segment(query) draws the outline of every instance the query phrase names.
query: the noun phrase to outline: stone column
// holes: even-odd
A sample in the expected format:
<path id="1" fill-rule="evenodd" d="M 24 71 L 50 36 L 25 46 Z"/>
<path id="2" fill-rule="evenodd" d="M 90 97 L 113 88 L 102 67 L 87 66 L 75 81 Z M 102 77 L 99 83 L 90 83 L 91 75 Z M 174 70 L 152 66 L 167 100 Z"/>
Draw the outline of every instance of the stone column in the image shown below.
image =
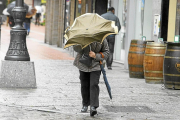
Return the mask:
<path id="1" fill-rule="evenodd" d="M 48 0 L 46 2 L 46 15 L 45 22 L 46 20 L 45 27 L 45 38 L 44 42 L 47 43 L 49 42 L 49 38 L 48 40 L 49 36 L 49 27 L 50 21 L 49 23 L 50 19 L 50 16 L 49 18 L 50 14 L 50 1 Z"/>
<path id="2" fill-rule="evenodd" d="M 81 3 L 81 14 L 85 14 L 86 12 L 86 0 L 82 0 Z"/>
<path id="3" fill-rule="evenodd" d="M 57 45 L 58 37 L 58 20 L 59 16 L 58 18 L 59 14 L 59 0 L 51 0 L 53 1 L 52 6 L 52 15 L 53 13 L 52 18 L 52 22 L 51 20 L 52 27 L 51 25 L 52 29 L 52 36 L 51 34 L 52 45 Z"/>
<path id="4" fill-rule="evenodd" d="M 75 18 L 74 13 L 76 12 L 75 9 L 75 0 L 71 0 L 71 5 L 70 18 L 70 27 L 72 25 L 74 21 L 74 16 Z"/>
<path id="5" fill-rule="evenodd" d="M 58 11 L 59 9 L 58 22 L 58 39 L 57 46 L 63 48 L 63 42 L 64 28 L 64 17 L 65 13 L 64 15 L 65 11 L 65 2 L 66 1 L 62 0 L 60 1 L 59 2 L 59 7 Z"/>
<path id="6" fill-rule="evenodd" d="M 88 13 L 92 13 L 92 0 L 89 0 L 87 1 L 88 5 Z"/>
<path id="7" fill-rule="evenodd" d="M 54 8 L 53 10 L 54 0 L 52 0 L 49 2 L 50 6 L 49 13 L 50 11 L 48 18 L 49 16 L 48 22 L 49 20 L 48 31 L 48 40 L 50 45 L 52 45 L 52 32 L 53 28 L 52 30 L 53 26 L 53 12 Z"/>

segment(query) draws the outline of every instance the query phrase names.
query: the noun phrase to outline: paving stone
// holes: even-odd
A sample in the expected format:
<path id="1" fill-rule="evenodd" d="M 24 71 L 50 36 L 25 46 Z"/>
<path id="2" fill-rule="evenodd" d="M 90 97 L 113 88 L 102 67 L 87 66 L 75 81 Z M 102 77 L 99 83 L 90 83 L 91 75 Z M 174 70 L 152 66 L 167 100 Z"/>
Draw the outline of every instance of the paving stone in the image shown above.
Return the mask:
<path id="1" fill-rule="evenodd" d="M 79 73 L 77 68 L 73 64 L 73 57 L 69 56 L 65 50 L 52 46 L 43 43 L 43 35 L 36 33 L 34 28 L 32 28 L 32 32 L 27 38 L 27 44 L 30 55 L 35 65 L 36 75 L 36 80 L 37 88 L 33 89 L 24 89 L 0 88 L 0 120 L 16 119 L 21 120 L 90 120 L 179 120 L 180 116 L 180 100 L 180 94 L 179 90 L 175 90 L 165 89 L 162 84 L 147 84 L 144 79 L 129 78 L 128 70 L 124 70 L 124 65 L 113 62 L 112 70 L 106 70 L 107 77 L 112 90 L 112 95 L 113 99 L 110 101 L 107 90 L 103 81 L 103 77 L 101 75 L 100 82 L 100 94 L 99 98 L 100 102 L 100 105 L 98 109 L 98 114 L 94 117 L 90 117 L 90 110 L 86 113 L 80 113 L 81 106 L 81 97 L 80 88 Z M 1 58 L 3 59 L 6 51 L 8 47 L 10 38 L 9 36 L 9 31 L 2 30 L 3 34 L 2 39 Z M 36 25 L 36 27 L 41 33 L 43 30 L 40 25 L 39 29 Z M 108 109 L 110 105 L 116 108 L 116 110 L 112 109 Z M 3 29 L 9 29 L 4 26 Z"/>

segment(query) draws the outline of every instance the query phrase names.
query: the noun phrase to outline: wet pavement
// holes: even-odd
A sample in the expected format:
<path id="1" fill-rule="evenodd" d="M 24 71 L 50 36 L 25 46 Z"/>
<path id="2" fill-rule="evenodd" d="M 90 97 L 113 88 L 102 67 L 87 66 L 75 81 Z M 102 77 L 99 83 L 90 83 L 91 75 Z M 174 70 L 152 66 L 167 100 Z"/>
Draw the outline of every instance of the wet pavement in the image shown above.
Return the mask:
<path id="1" fill-rule="evenodd" d="M 98 115 L 90 118 L 89 111 L 86 113 L 80 113 L 81 105 L 81 100 L 79 74 L 78 69 L 72 65 L 74 57 L 70 56 L 68 51 L 61 48 L 57 48 L 56 46 L 51 46 L 47 44 L 44 44 L 44 26 L 35 26 L 32 24 L 31 28 L 31 32 L 29 36 L 27 36 L 27 47 L 32 61 L 34 61 L 37 86 L 37 88 L 35 89 L 0 88 L 0 120 L 180 120 L 180 91 L 178 90 L 165 89 L 163 84 L 147 84 L 144 79 L 129 78 L 128 70 L 125 70 L 123 64 L 113 62 L 113 70 L 106 70 L 107 77 L 112 90 L 112 95 L 113 99 L 111 101 L 108 95 L 102 76 L 101 77 L 99 85 L 100 85 L 100 107 L 96 110 L 98 110 Z M 1 51 L 1 59 L 3 60 L 8 48 L 10 39 L 9 32 L 9 28 L 3 25 L 2 28 Z"/>

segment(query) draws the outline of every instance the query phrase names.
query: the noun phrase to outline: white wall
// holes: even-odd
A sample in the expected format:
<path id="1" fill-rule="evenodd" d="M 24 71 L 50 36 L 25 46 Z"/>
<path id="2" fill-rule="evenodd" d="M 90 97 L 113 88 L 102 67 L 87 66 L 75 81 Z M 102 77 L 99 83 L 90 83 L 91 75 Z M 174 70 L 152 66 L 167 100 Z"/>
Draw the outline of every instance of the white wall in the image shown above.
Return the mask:
<path id="1" fill-rule="evenodd" d="M 118 35 L 116 35 L 115 41 L 114 56 L 114 60 L 119 61 L 123 61 L 121 57 L 121 40 L 122 40 L 121 36 L 121 32 L 120 30 Z M 122 20 L 122 14 L 123 0 L 112 0 L 111 3 L 111 7 L 114 7 L 115 9 L 115 14 L 119 19 L 121 24 Z"/>
<path id="2" fill-rule="evenodd" d="M 144 13 L 144 17 L 143 32 L 143 36 L 146 36 L 146 40 L 153 40 L 150 38 L 152 38 L 151 34 L 152 26 L 152 2 L 154 1 L 150 0 L 146 0 L 145 3 Z M 136 19 L 135 32 L 135 39 L 141 39 L 142 34 L 142 30 L 140 29 L 142 29 L 141 24 L 142 24 L 141 17 L 141 0 L 137 0 L 136 3 L 136 14 L 135 21 Z"/>
<path id="3" fill-rule="evenodd" d="M 152 41 L 153 39 L 156 43 L 158 40 L 158 36 L 154 36 L 153 34 L 154 30 L 153 32 L 154 26 L 154 16 L 155 14 L 159 14 L 160 16 L 161 12 L 161 1 L 163 0 L 152 0 L 152 13 L 151 15 L 153 19 L 151 19 L 151 26 L 152 24 L 151 29 L 151 33 Z M 174 0 L 172 0 L 172 1 L 173 1 Z M 150 1 L 151 1 L 151 0 L 150 0 Z"/>
<path id="4" fill-rule="evenodd" d="M 127 69 L 128 69 L 128 56 L 129 48 L 131 40 L 135 38 L 135 26 L 136 22 L 135 24 L 136 12 L 136 5 L 137 1 L 135 0 L 128 0 L 127 13 L 127 22 L 126 31 L 125 46 L 125 57 L 124 68 Z"/>
<path id="5" fill-rule="evenodd" d="M 153 7 L 152 9 L 153 1 L 154 0 L 145 0 L 145 4 L 144 19 L 144 25 L 143 32 L 145 37 L 146 35 L 146 40 L 152 40 L 152 34 L 151 33 L 153 24 L 152 23 L 153 18 L 152 17 L 152 11 Z"/>
<path id="6" fill-rule="evenodd" d="M 134 18 L 135 20 L 135 38 L 133 39 L 141 39 L 142 34 L 141 33 L 141 0 L 136 0 L 136 5 L 135 3 L 136 7 L 135 5 L 136 13 L 136 17 Z"/>

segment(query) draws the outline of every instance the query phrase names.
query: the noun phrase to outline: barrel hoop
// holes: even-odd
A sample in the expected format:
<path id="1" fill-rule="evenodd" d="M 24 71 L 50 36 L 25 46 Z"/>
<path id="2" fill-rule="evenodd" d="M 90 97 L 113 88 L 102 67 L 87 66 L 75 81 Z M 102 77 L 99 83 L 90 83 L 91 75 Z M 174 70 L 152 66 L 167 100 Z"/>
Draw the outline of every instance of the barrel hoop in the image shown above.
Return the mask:
<path id="1" fill-rule="evenodd" d="M 162 77 L 145 77 L 145 79 L 155 79 L 162 80 L 164 78 Z"/>
<path id="2" fill-rule="evenodd" d="M 143 44 L 147 44 L 146 43 L 145 41 L 137 40 L 131 40 L 131 43 Z"/>
<path id="3" fill-rule="evenodd" d="M 135 74 L 144 74 L 144 72 L 135 72 L 129 71 L 130 73 Z"/>
<path id="4" fill-rule="evenodd" d="M 164 44 L 151 42 L 149 42 L 145 45 L 150 46 L 158 46 L 156 47 L 160 46 L 164 47 L 168 45 Z"/>
<path id="5" fill-rule="evenodd" d="M 179 85 L 178 84 L 180 85 L 180 82 L 170 81 L 166 81 L 166 79 L 164 83 L 167 84 Z"/>
<path id="6" fill-rule="evenodd" d="M 180 82 L 170 81 L 166 81 L 165 79 L 165 83 L 171 83 L 180 84 Z"/>
<path id="7" fill-rule="evenodd" d="M 134 47 L 145 48 L 147 46 L 139 45 L 131 45 L 129 46 Z"/>
<path id="8" fill-rule="evenodd" d="M 166 56 L 163 58 L 169 58 L 180 59 L 180 57 L 176 57 Z"/>
<path id="9" fill-rule="evenodd" d="M 152 73 L 163 73 L 163 71 L 145 71 L 143 72 Z"/>
<path id="10" fill-rule="evenodd" d="M 180 51 L 180 50 L 179 50 L 175 49 L 177 50 L 173 49 L 167 49 L 167 51 Z"/>
<path id="11" fill-rule="evenodd" d="M 175 76 L 180 77 L 180 74 L 164 74 L 162 75 L 169 76 Z"/>
<path id="12" fill-rule="evenodd" d="M 135 65 L 129 64 L 129 67 L 140 67 L 140 68 L 144 66 L 142 65 Z"/>
<path id="13" fill-rule="evenodd" d="M 145 56 L 160 56 L 164 57 L 164 54 L 145 54 Z"/>
<path id="14" fill-rule="evenodd" d="M 133 53 L 140 54 L 144 54 L 146 52 L 137 52 L 129 51 L 129 53 Z"/>
<path id="15" fill-rule="evenodd" d="M 157 49 L 166 49 L 166 47 L 150 47 L 146 46 L 146 48 L 150 48 Z"/>

